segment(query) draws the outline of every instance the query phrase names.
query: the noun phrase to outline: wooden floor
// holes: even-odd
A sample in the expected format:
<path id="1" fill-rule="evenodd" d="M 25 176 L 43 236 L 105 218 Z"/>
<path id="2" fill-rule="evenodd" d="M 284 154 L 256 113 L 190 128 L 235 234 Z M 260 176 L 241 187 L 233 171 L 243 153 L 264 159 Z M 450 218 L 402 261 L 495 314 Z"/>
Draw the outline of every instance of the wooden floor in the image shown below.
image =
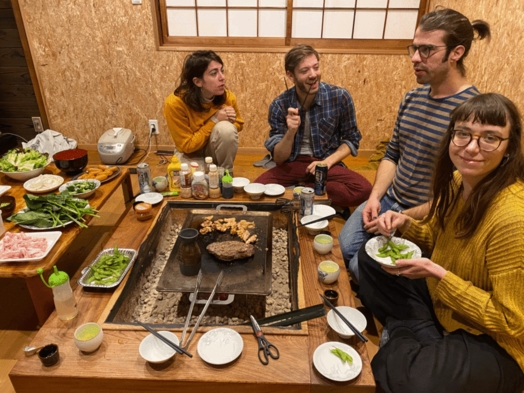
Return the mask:
<path id="1" fill-rule="evenodd" d="M 19 357 L 24 357 L 23 348 L 31 342 L 38 329 L 36 317 L 24 280 L 14 280 L 0 279 L 0 344 L 0 393 L 15 393 L 7 375 Z M 101 218 L 92 221 L 88 230 L 82 232 L 82 236 L 72 245 L 75 249 L 67 253 L 69 257 L 74 254 L 74 259 L 80 262 L 85 260 L 89 255 L 98 253 L 98 243 L 102 244 L 106 236 L 109 236 L 111 229 L 124 211 L 122 194 L 116 192 L 114 197 L 104 206 L 100 213 Z M 265 156 L 258 154 L 238 154 L 235 163 L 235 176 L 247 177 L 252 180 L 265 171 L 265 168 L 254 167 L 252 163 Z M 372 317 L 362 309 L 357 298 L 357 305 L 365 314 L 368 320 L 368 326 L 366 334 L 369 339 L 368 350 L 371 358 L 376 353 L 378 346 L 378 335 L 375 322 Z M 350 167 L 363 167 L 369 158 L 365 157 L 351 157 L 343 161 Z M 374 172 L 365 170 L 360 172 L 371 181 L 373 180 Z M 344 220 L 340 218 L 334 218 L 338 231 L 344 224 Z M 129 162 L 134 162 L 132 158 Z"/>

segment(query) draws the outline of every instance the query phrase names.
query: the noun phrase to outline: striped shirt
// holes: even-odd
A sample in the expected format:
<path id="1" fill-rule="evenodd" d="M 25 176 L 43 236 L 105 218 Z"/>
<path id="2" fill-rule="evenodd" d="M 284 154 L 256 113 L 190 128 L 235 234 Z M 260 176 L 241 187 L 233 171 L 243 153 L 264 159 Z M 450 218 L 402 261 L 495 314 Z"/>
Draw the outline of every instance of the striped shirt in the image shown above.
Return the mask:
<path id="1" fill-rule="evenodd" d="M 432 174 L 434 169 L 434 162 L 441 140 L 449 125 L 451 111 L 467 99 L 480 94 L 476 87 L 472 86 L 452 96 L 436 99 L 430 97 L 430 85 L 426 85 L 414 89 L 406 94 L 400 106 L 391 140 L 388 145 L 384 159 L 392 161 L 397 165 L 394 179 L 386 194 L 395 200 L 405 208 L 421 205 L 429 199 Z"/>
<path id="2" fill-rule="evenodd" d="M 362 136 L 357 127 L 354 104 L 349 92 L 344 88 L 320 82 L 319 89 L 311 106 L 308 111 L 311 131 L 310 141 L 314 157 L 320 159 L 324 159 L 335 152 L 343 142 L 350 147 L 352 155 L 356 156 L 360 141 Z M 270 127 L 269 137 L 265 143 L 266 150 L 273 152 L 274 148 L 282 139 L 287 130 L 286 117 L 288 113 L 288 108 L 300 108 L 297 98 L 295 85 L 274 99 L 269 108 L 268 119 Z M 288 160 L 294 162 L 299 155 L 304 134 L 305 118 L 305 111 L 300 109 L 301 124 L 295 136 L 292 151 Z"/>

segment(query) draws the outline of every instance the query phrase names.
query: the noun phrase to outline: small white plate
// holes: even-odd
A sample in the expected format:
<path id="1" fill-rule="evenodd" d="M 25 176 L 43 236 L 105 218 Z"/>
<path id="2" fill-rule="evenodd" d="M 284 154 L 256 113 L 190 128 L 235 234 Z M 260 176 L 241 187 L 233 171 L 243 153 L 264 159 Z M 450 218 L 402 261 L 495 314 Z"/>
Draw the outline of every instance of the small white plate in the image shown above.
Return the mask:
<path id="1" fill-rule="evenodd" d="M 197 346 L 197 350 L 200 357 L 207 363 L 215 365 L 223 365 L 231 362 L 241 355 L 243 348 L 243 340 L 239 333 L 229 328 L 216 328 L 205 333 L 200 339 Z"/>
<path id="2" fill-rule="evenodd" d="M 11 188 L 11 186 L 0 186 L 0 196 L 1 196 Z"/>
<path id="3" fill-rule="evenodd" d="M 377 257 L 378 250 L 386 244 L 388 239 L 384 236 L 378 236 L 369 240 L 366 244 L 365 248 L 368 255 L 376 261 L 381 264 L 387 266 L 393 267 L 396 265 L 392 262 L 390 257 L 380 258 L 382 257 Z M 391 240 L 396 244 L 404 244 L 409 247 L 401 252 L 406 253 L 412 251 L 414 251 L 411 259 L 420 258 L 422 257 L 421 249 L 415 244 L 408 240 L 402 238 L 394 237 Z"/>
<path id="4" fill-rule="evenodd" d="M 141 194 L 135 198 L 136 203 L 137 202 L 144 202 L 152 204 L 156 204 L 162 201 L 163 200 L 163 196 L 159 193 L 154 192 L 150 192 L 148 193 Z"/>
<path id="5" fill-rule="evenodd" d="M 64 180 L 62 177 L 57 175 L 44 174 L 31 179 L 26 181 L 23 185 L 24 189 L 32 193 L 45 193 L 50 192 L 56 190 L 59 186 L 63 184 Z"/>
<path id="6" fill-rule="evenodd" d="M 322 217 L 326 217 L 331 215 L 336 214 L 336 210 L 330 206 L 322 204 L 315 204 L 313 208 L 313 215 L 319 216 Z"/>
<path id="7" fill-rule="evenodd" d="M 331 380 L 340 382 L 349 381 L 357 377 L 361 373 L 362 367 L 362 361 L 357 351 L 348 345 L 340 342 L 326 342 L 317 347 L 313 355 L 313 362 L 316 369 L 325 377 Z M 352 365 L 343 361 L 330 351 L 334 348 L 338 348 L 350 355 L 353 359 Z"/>
<path id="8" fill-rule="evenodd" d="M 364 315 L 360 311 L 355 308 L 350 307 L 346 306 L 338 306 L 337 309 L 359 332 L 363 332 L 367 325 L 367 321 Z M 343 338 L 349 338 L 354 335 L 353 331 L 349 328 L 339 316 L 332 310 L 330 310 L 327 315 L 327 319 L 329 326 Z"/>
<path id="9" fill-rule="evenodd" d="M 266 195 L 271 196 L 277 196 L 283 194 L 285 191 L 285 187 L 281 186 L 283 185 L 275 184 L 267 184 L 266 186 L 265 193 Z"/>
<path id="10" fill-rule="evenodd" d="M 56 243 L 62 234 L 62 232 L 56 231 L 52 231 L 48 232 L 30 233 L 21 232 L 25 235 L 32 238 L 45 238 L 47 241 L 47 247 L 43 254 L 39 255 L 38 257 L 26 258 L 3 258 L 0 254 L 0 263 L 11 262 L 32 262 L 39 261 L 46 257 L 47 255 Z M 5 237 L 0 240 L 0 249 L 3 250 Z"/>

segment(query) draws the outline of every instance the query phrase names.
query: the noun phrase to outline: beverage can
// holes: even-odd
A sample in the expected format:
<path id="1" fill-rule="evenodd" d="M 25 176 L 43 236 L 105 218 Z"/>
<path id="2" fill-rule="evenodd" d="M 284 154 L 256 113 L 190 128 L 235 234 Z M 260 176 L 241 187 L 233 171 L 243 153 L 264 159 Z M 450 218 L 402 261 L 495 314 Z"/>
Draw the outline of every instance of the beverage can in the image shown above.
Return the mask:
<path id="1" fill-rule="evenodd" d="M 319 163 L 318 165 L 317 163 L 315 170 L 315 174 L 314 191 L 315 195 L 324 195 L 326 192 L 326 185 L 327 181 L 328 169 L 327 164 L 323 163 Z"/>
<path id="2" fill-rule="evenodd" d="M 304 216 L 312 215 L 313 214 L 313 210 L 314 204 L 313 205 L 314 197 L 314 189 L 309 187 L 304 187 L 301 191 L 300 197 L 301 211 L 301 215 Z"/>
<path id="3" fill-rule="evenodd" d="M 150 170 L 149 165 L 146 163 L 141 163 L 137 165 L 137 167 L 138 181 L 141 193 L 147 193 L 152 191 L 151 171 Z"/>

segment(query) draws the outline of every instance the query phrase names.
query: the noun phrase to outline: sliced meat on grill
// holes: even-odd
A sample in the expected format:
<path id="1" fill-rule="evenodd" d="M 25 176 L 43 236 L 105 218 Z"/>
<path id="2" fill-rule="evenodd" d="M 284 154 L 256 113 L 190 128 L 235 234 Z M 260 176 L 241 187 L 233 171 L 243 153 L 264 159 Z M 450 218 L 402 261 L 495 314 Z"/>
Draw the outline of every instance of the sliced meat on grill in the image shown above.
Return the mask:
<path id="1" fill-rule="evenodd" d="M 238 259 L 246 258 L 254 255 L 255 249 L 252 244 L 247 244 L 243 242 L 239 241 L 226 241 L 222 242 L 216 242 L 209 244 L 206 248 L 209 252 L 217 258 L 223 261 L 232 261 Z"/>

